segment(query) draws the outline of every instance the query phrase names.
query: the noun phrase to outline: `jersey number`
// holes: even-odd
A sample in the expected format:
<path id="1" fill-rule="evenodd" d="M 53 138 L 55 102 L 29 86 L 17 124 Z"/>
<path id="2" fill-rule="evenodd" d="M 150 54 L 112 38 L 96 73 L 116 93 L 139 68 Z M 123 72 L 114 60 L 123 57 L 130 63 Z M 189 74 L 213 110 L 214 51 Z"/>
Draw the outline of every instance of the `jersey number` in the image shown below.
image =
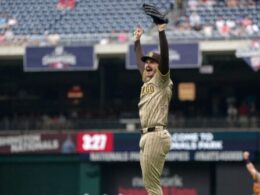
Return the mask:
<path id="1" fill-rule="evenodd" d="M 148 86 L 143 86 L 141 92 L 141 97 L 145 95 L 150 94 L 154 92 L 154 86 L 151 84 L 146 85 Z"/>

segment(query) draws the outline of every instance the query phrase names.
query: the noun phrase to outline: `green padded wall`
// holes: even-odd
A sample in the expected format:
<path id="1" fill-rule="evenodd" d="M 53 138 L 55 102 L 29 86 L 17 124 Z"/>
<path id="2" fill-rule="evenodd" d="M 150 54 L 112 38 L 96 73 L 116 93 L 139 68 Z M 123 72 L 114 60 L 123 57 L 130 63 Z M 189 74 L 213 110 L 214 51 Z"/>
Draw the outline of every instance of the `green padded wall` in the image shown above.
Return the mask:
<path id="1" fill-rule="evenodd" d="M 86 162 L 82 162 L 75 156 L 70 157 L 68 156 L 42 156 L 8 156 L 6 157 L 0 156 L 0 195 L 82 195 L 86 194 L 91 195 L 99 195 L 100 191 L 100 170 L 99 165 Z"/>

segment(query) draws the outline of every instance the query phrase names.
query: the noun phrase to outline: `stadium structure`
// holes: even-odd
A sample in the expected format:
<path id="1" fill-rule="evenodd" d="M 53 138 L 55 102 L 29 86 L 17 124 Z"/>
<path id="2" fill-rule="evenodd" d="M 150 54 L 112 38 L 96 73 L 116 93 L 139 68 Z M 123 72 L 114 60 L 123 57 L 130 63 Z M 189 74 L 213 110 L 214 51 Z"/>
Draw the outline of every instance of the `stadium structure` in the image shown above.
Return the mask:
<path id="1" fill-rule="evenodd" d="M 158 50 L 158 34 L 152 21 L 142 10 L 143 3 L 155 4 L 169 19 L 166 34 L 169 42 L 171 75 L 174 84 L 172 101 L 170 105 L 169 124 L 168 128 L 172 136 L 172 144 L 162 177 L 164 195 L 211 195 L 248 194 L 252 193 L 252 180 L 242 160 L 242 152 L 248 150 L 256 167 L 260 167 L 260 89 L 260 0 L 254 0 L 73 0 L 0 0 L 0 195 L 7 195 L 138 195 L 145 194 L 139 163 L 139 153 L 138 142 L 140 137 L 138 111 L 139 94 L 142 83 L 141 76 L 137 70 L 133 50 L 133 32 L 138 25 L 144 28 L 144 34 L 141 39 L 144 51 Z"/>

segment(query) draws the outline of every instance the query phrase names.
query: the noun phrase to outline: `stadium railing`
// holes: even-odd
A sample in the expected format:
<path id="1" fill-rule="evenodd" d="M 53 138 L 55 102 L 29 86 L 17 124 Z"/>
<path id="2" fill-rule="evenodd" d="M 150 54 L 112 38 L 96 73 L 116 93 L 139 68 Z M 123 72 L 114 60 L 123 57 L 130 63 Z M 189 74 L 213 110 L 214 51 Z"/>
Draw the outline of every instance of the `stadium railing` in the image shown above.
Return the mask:
<path id="1" fill-rule="evenodd" d="M 0 120 L 0 130 L 93 130 L 97 129 L 104 130 L 111 129 L 116 130 L 120 130 L 135 131 L 140 129 L 140 124 L 139 119 L 136 118 L 114 119 L 67 119 L 62 122 L 55 120 L 49 120 L 48 122 L 44 122 L 39 119 L 24 119 L 18 120 L 20 119 L 12 120 L 4 119 Z M 260 118 L 255 117 L 251 119 L 240 119 L 233 121 L 229 121 L 226 117 L 220 118 L 188 118 L 170 119 L 168 124 L 168 128 L 171 129 L 179 128 L 184 129 L 210 129 L 212 132 L 216 129 L 233 129 L 237 130 L 242 129 L 260 129 Z"/>

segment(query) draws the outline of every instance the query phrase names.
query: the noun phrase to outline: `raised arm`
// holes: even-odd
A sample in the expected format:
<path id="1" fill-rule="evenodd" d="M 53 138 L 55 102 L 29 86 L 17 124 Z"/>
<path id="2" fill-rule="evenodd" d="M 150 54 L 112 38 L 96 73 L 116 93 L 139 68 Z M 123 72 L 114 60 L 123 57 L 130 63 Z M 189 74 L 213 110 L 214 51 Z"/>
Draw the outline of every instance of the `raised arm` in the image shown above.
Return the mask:
<path id="1" fill-rule="evenodd" d="M 168 43 L 165 32 L 166 24 L 159 24 L 158 26 L 159 36 L 160 44 L 160 48 L 161 60 L 159 68 L 160 72 L 164 75 L 168 73 L 169 71 L 169 50 Z"/>
<path id="2" fill-rule="evenodd" d="M 165 32 L 166 26 L 168 22 L 168 19 L 164 17 L 166 16 L 163 14 L 162 14 L 156 6 L 148 4 L 143 4 L 143 8 L 146 15 L 148 15 L 152 17 L 154 23 L 157 25 L 159 33 L 160 47 L 160 53 L 161 57 L 159 69 L 162 74 L 167 74 L 169 71 L 169 53 L 168 44 Z"/>
<path id="3" fill-rule="evenodd" d="M 142 74 L 144 70 L 144 64 L 141 59 L 141 58 L 143 55 L 143 53 L 140 40 L 143 33 L 143 29 L 139 27 L 137 27 L 134 33 L 135 42 L 134 43 L 134 47 L 136 58 L 137 65 L 140 72 Z"/>
<path id="4" fill-rule="evenodd" d="M 246 167 L 249 173 L 250 173 L 254 180 L 256 180 L 257 175 L 257 171 L 255 167 L 251 161 L 250 163 L 249 156 L 249 151 L 248 153 L 247 151 L 243 153 L 243 158 L 246 164 Z"/>

